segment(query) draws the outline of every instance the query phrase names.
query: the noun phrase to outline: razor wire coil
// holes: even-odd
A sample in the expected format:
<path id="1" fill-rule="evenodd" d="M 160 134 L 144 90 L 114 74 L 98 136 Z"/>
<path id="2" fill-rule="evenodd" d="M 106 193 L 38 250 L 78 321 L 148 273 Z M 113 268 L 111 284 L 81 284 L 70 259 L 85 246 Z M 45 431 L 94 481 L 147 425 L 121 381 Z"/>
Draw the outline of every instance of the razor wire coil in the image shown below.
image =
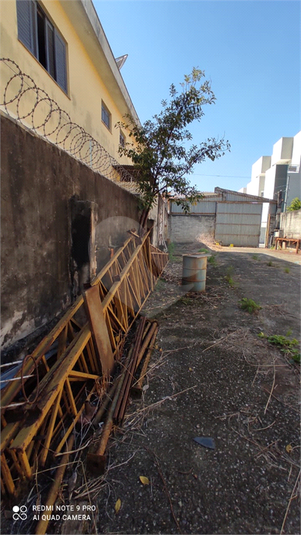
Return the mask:
<path id="1" fill-rule="evenodd" d="M 0 102 L 0 107 L 5 110 L 6 114 L 65 151 L 73 157 L 107 178 L 116 182 L 119 178 L 120 182 L 135 182 L 131 173 L 112 156 L 108 152 L 101 144 L 80 125 L 72 121 L 69 113 L 62 109 L 56 101 L 51 98 L 45 90 L 37 86 L 32 77 L 22 71 L 16 62 L 8 58 L 0 58 L 2 84 L 5 84 L 3 98 Z"/>

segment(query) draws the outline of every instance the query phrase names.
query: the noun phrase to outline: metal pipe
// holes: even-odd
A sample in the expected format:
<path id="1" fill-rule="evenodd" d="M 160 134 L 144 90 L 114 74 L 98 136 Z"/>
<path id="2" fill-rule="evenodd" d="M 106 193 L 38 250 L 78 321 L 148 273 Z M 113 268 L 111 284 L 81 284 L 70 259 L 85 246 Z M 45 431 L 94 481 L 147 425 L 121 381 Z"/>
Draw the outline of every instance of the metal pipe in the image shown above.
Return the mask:
<path id="1" fill-rule="evenodd" d="M 53 484 L 49 492 L 45 505 L 49 506 L 53 506 L 57 497 L 69 459 L 69 453 L 72 449 L 74 441 L 74 435 L 71 435 L 67 443 L 66 453 L 62 457 L 60 464 L 56 472 Z M 44 515 L 45 519 L 40 519 L 36 528 L 36 535 L 45 535 L 49 521 L 47 518 L 50 515 Z"/>
<path id="2" fill-rule="evenodd" d="M 143 344 L 139 352 L 137 361 L 136 368 L 137 369 L 141 361 L 145 351 L 149 344 L 151 339 L 152 339 L 153 334 L 158 327 L 158 323 L 154 323 L 151 328 L 146 338 L 145 339 Z"/>

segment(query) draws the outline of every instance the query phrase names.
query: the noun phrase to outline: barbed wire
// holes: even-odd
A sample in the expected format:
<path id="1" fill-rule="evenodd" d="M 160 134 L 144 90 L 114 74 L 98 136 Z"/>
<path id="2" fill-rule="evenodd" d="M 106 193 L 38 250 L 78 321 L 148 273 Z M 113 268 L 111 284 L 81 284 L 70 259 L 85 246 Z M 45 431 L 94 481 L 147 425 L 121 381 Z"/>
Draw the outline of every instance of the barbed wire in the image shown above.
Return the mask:
<path id="1" fill-rule="evenodd" d="M 133 176 L 127 169 L 108 153 L 106 149 L 82 127 L 72 121 L 69 113 L 64 110 L 48 95 L 46 91 L 37 86 L 32 77 L 22 71 L 16 62 L 8 58 L 0 58 L 2 85 L 5 85 L 3 96 L 0 102 L 0 107 L 4 109 L 7 115 L 13 118 L 68 153 L 73 157 L 80 161 L 110 180 L 125 182 L 134 182 Z"/>

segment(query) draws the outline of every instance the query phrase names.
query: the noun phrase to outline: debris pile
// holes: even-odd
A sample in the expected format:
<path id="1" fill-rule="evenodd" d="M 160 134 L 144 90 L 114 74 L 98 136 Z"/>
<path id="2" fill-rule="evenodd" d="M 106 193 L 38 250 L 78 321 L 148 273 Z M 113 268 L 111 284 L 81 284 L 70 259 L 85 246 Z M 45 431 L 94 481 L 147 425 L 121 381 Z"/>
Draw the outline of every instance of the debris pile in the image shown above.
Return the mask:
<path id="1" fill-rule="evenodd" d="M 88 453 L 87 461 L 93 466 L 104 467 L 106 445 L 113 425 L 122 423 L 130 392 L 137 396 L 141 395 L 143 380 L 159 325 L 138 315 L 168 261 L 168 255 L 153 247 L 150 242 L 150 230 L 143 238 L 130 230 L 130 236 L 92 282 L 90 287 L 76 301 L 55 327 L 38 345 L 34 351 L 19 363 L 12 363 L 12 369 L 3 377 L 4 385 L 2 392 L 1 415 L 2 434 L 1 443 L 1 487 L 3 495 L 16 495 L 20 481 L 32 478 L 37 470 L 49 465 L 57 465 L 56 457 L 60 458 L 66 450 L 70 450 L 70 441 L 77 425 L 83 425 L 91 420 L 97 426 L 106 418 L 102 426 L 96 451 Z M 136 326 L 134 341 L 132 333 Z"/>

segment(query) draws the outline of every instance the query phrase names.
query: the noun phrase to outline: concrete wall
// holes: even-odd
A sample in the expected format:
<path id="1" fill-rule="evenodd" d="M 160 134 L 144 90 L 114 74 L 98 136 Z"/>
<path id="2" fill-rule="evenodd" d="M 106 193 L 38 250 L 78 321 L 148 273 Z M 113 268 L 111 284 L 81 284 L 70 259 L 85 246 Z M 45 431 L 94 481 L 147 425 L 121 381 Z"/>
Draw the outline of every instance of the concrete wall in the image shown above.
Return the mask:
<path id="1" fill-rule="evenodd" d="M 2 318 L 1 348 L 6 347 L 37 329 L 57 315 L 70 304 L 75 294 L 80 290 L 78 277 L 86 267 L 98 271 L 109 258 L 109 246 L 118 247 L 126 238 L 128 229 L 137 228 L 138 215 L 137 198 L 114 183 L 94 172 L 53 145 L 45 141 L 6 117 L 1 116 L 1 166 L 2 188 L 1 213 L 1 237 L 2 243 L 1 260 Z M 89 266 L 89 259 L 92 255 L 92 266 Z"/>
<path id="2" fill-rule="evenodd" d="M 195 215 L 191 214 L 187 215 L 176 215 L 174 214 L 170 216 L 170 238 L 171 242 L 180 243 L 191 243 L 197 241 L 201 242 L 203 237 L 214 239 L 215 227 L 215 215 L 208 216 L 206 215 Z"/>
<path id="3" fill-rule="evenodd" d="M 283 237 L 292 238 L 301 238 L 301 210 L 297 210 L 295 211 L 282 213 L 280 217 L 280 228 L 282 232 Z"/>

